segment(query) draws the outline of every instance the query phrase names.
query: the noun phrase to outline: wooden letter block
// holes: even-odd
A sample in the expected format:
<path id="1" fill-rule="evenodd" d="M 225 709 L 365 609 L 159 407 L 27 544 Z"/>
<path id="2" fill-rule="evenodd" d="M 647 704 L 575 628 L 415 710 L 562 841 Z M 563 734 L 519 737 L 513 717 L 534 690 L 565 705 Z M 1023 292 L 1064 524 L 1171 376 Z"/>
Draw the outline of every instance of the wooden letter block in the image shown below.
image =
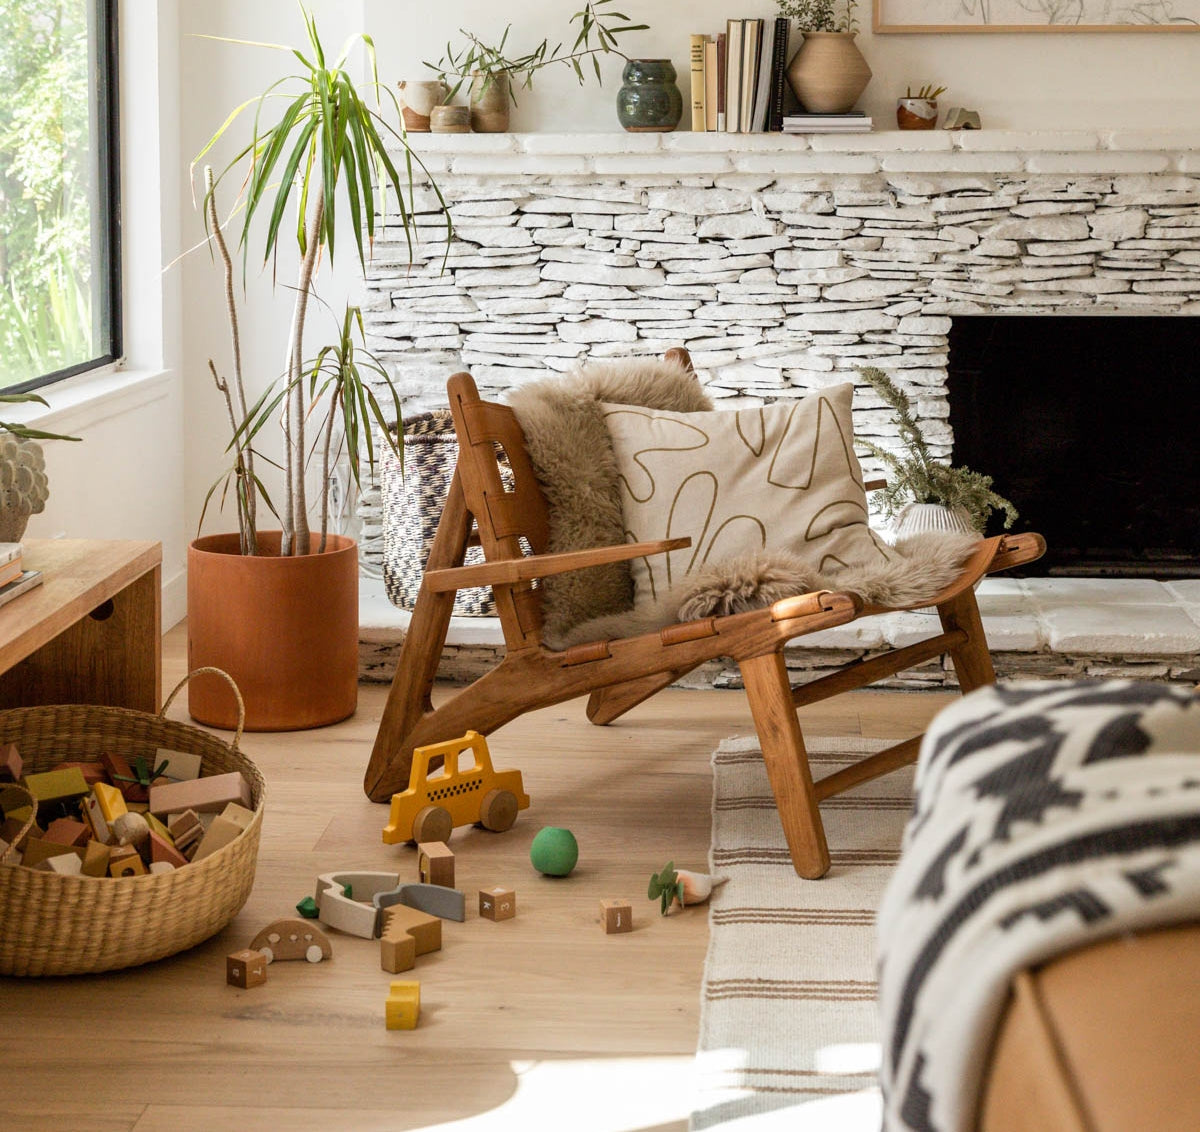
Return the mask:
<path id="1" fill-rule="evenodd" d="M 10 743 L 0 747 L 0 782 L 4 781 L 15 782 L 21 778 L 22 774 L 23 764 L 16 745 Z"/>
<path id="2" fill-rule="evenodd" d="M 393 973 L 411 969 L 415 964 L 416 956 L 440 949 L 442 945 L 441 919 L 403 905 L 394 905 L 384 910 L 381 937 L 381 969 Z"/>
<path id="3" fill-rule="evenodd" d="M 222 812 L 212 821 L 191 857 L 192 861 L 199 861 L 231 843 L 248 827 L 254 816 L 254 812 L 235 803 L 229 803 Z"/>
<path id="4" fill-rule="evenodd" d="M 611 934 L 629 932 L 633 930 L 631 903 L 627 901 L 612 899 L 600 901 L 600 917 L 607 934 Z"/>
<path id="5" fill-rule="evenodd" d="M 450 888 L 455 887 L 455 855 L 444 842 L 422 842 L 417 845 L 418 851 L 419 879 L 423 883 L 434 884 Z"/>
<path id="6" fill-rule="evenodd" d="M 96 840 L 87 842 L 81 870 L 84 875 L 96 877 L 107 876 L 110 856 L 110 850 L 108 846 Z"/>
<path id="7" fill-rule="evenodd" d="M 46 803 L 82 797 L 90 791 L 81 771 L 75 767 L 67 769 L 25 775 L 24 782 L 27 790 L 41 803 Z"/>
<path id="8" fill-rule="evenodd" d="M 153 785 L 150 790 L 150 810 L 157 815 L 178 813 L 191 808 L 198 813 L 207 812 L 220 813 L 229 802 L 235 802 L 246 808 L 252 808 L 251 788 L 239 771 L 224 773 L 191 781 L 169 782 L 164 785 Z"/>
<path id="9" fill-rule="evenodd" d="M 264 984 L 267 980 L 267 959 L 260 951 L 246 949 L 233 952 L 227 956 L 227 984 L 247 989 Z"/>
<path id="10" fill-rule="evenodd" d="M 198 815 L 193 810 L 186 810 L 178 814 L 172 815 L 168 821 L 168 830 L 176 848 L 186 854 L 189 848 L 194 846 L 204 834 L 204 827 Z"/>
<path id="11" fill-rule="evenodd" d="M 109 875 L 115 878 L 132 876 L 145 875 L 147 871 L 137 850 L 130 846 L 123 846 L 111 850 L 109 861 Z"/>
<path id="12" fill-rule="evenodd" d="M 390 985 L 390 991 L 385 1003 L 385 1021 L 387 1030 L 406 1029 L 415 1029 L 418 1023 L 420 1010 L 420 983 L 415 981 L 393 981 Z"/>
<path id="13" fill-rule="evenodd" d="M 89 837 L 89 829 L 84 823 L 67 818 L 59 818 L 50 823 L 44 835 L 45 840 L 68 846 L 85 845 Z"/>
<path id="14" fill-rule="evenodd" d="M 92 788 L 92 792 L 97 801 L 104 819 L 110 824 L 118 817 L 127 812 L 127 808 L 124 797 L 116 787 L 105 783 L 96 783 Z"/>
<path id="15" fill-rule="evenodd" d="M 514 917 L 516 913 L 515 891 L 499 887 L 488 889 L 480 889 L 479 894 L 479 917 L 497 921 L 506 920 Z"/>

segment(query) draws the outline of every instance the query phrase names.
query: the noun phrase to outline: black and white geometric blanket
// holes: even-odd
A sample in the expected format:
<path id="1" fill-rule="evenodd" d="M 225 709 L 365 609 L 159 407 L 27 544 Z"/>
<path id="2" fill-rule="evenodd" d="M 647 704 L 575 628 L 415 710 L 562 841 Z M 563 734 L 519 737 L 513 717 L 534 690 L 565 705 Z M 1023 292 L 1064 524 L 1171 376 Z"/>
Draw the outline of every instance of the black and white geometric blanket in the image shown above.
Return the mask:
<path id="1" fill-rule="evenodd" d="M 1011 978 L 1019 970 L 1089 942 L 1133 930 L 1200 918 L 1200 700 L 1187 689 L 1132 681 L 1029 683 L 978 689 L 937 716 L 923 743 L 917 768 L 914 811 L 906 830 L 901 858 L 879 910 L 879 992 L 883 1031 L 884 1128 L 889 1132 L 967 1132 L 974 1128 L 979 1087 Z"/>

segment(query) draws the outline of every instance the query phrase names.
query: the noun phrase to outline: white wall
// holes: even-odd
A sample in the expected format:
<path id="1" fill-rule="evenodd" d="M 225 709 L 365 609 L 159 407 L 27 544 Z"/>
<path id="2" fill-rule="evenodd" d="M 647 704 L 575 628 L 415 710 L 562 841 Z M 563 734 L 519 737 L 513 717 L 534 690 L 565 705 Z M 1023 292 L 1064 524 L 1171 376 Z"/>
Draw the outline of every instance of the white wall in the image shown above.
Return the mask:
<path id="1" fill-rule="evenodd" d="M 858 4 L 859 44 L 875 75 L 860 104 L 884 128 L 894 128 L 895 99 L 909 86 L 931 81 L 948 87 L 942 104 L 979 108 L 986 126 L 1010 128 L 1168 127 L 1200 125 L 1200 33 L 945 34 L 871 35 L 871 0 Z M 393 79 L 428 77 L 420 62 L 440 58 L 448 38 L 458 43 L 457 28 L 465 27 L 485 37 L 496 37 L 512 22 L 511 46 L 528 50 L 543 38 L 572 40 L 569 18 L 580 6 L 577 0 L 457 0 L 453 5 L 421 7 L 416 19 L 414 5 L 390 0 L 364 0 L 366 21 L 379 46 L 384 74 Z M 616 7 L 651 30 L 626 37 L 621 48 L 632 56 L 672 58 L 686 88 L 690 33 L 723 31 L 727 17 L 775 17 L 778 7 L 761 1 L 732 6 L 725 0 L 627 0 Z M 614 105 L 622 61 L 611 57 L 603 62 L 604 88 L 598 91 L 593 80 L 582 89 L 564 67 L 541 71 L 531 92 L 519 92 L 512 128 L 523 131 L 616 130 Z M 792 51 L 799 47 L 799 35 L 793 32 Z"/>

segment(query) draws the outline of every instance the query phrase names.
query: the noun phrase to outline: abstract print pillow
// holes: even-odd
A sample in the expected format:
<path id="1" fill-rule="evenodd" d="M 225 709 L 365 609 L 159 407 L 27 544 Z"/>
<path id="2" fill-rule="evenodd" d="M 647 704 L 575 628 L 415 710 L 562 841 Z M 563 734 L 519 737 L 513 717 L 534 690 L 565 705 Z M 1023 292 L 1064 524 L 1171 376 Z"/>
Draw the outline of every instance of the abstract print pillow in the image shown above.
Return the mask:
<path id="1" fill-rule="evenodd" d="M 689 413 L 664 412 L 616 404 L 603 405 L 619 468 L 624 521 L 628 542 L 690 535 L 692 547 L 633 562 L 636 607 L 651 602 L 700 566 L 759 550 L 786 550 L 802 558 L 821 574 L 835 574 L 840 569 L 888 559 L 887 549 L 870 530 L 863 478 L 852 444 L 851 383 L 813 393 L 800 400 L 751 409 Z"/>

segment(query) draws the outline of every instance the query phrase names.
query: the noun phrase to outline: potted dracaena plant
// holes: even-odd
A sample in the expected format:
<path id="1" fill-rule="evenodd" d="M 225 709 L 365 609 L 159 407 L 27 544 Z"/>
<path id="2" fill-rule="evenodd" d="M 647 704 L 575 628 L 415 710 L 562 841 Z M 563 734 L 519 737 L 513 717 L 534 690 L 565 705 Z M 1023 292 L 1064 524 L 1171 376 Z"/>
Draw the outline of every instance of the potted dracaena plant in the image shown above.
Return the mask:
<path id="1" fill-rule="evenodd" d="M 252 107 L 253 135 L 221 170 L 206 173 L 203 207 L 206 229 L 222 264 L 233 349 L 230 377 L 208 363 L 230 419 L 232 466 L 211 490 L 236 496 L 239 532 L 196 538 L 188 549 L 189 667 L 215 666 L 231 674 L 245 701 L 245 727 L 254 730 L 288 730 L 329 724 L 354 713 L 357 701 L 358 562 L 354 540 L 328 530 L 331 461 L 344 449 L 356 485 L 362 458 L 374 467 L 373 425 L 393 445 L 386 418 L 366 376 L 389 393 L 395 421 L 399 421 L 399 399 L 382 366 L 364 349 L 361 315 L 348 306 L 332 344 L 306 354 L 305 330 L 320 263 L 333 261 L 336 243 L 352 240 L 361 268 L 387 202 L 413 248 L 413 164 L 394 95 L 378 82 L 373 41 L 365 34 L 350 38 L 336 59 L 327 56 L 312 15 L 301 6 L 308 42 L 302 51 L 269 44 L 250 44 L 292 54 L 301 66 L 231 112 L 196 158 L 193 169 Z M 217 194 L 228 177 L 239 187 L 240 230 L 237 241 L 245 269 L 252 257 L 271 264 L 287 240 L 295 239 L 300 259 L 282 377 L 252 400 L 243 384 L 233 264 L 218 215 Z M 237 705 L 225 682 L 202 676 L 189 686 L 189 712 L 199 722 L 229 728 L 237 723 Z M 254 444 L 278 410 L 283 429 L 282 487 L 269 494 L 260 473 L 266 459 Z M 313 447 L 321 451 L 320 536 L 310 530 L 306 475 Z M 348 53 L 359 43 L 366 53 L 371 79 L 361 93 L 346 68 Z M 279 518 L 280 531 L 259 530 L 260 504 Z"/>

